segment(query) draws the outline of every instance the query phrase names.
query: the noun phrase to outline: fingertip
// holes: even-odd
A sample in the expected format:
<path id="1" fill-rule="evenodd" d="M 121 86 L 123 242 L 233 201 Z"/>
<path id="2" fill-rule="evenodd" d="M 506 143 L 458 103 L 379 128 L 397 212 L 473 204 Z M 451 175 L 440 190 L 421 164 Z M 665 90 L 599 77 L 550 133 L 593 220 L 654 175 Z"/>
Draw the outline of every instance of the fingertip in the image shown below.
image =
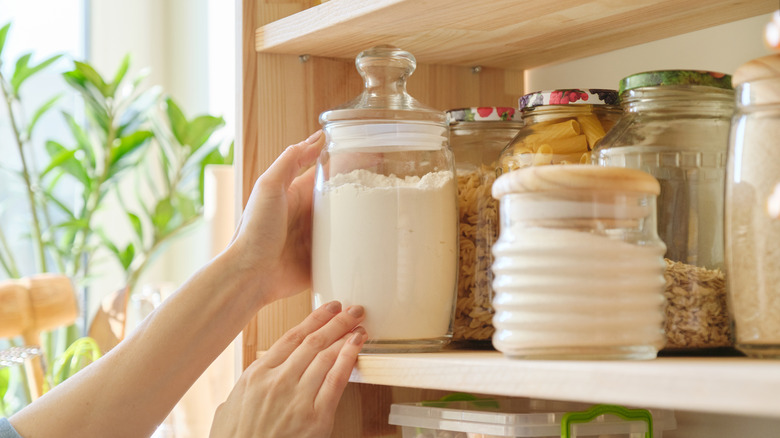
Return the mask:
<path id="1" fill-rule="evenodd" d="M 322 137 L 322 130 L 320 129 L 314 133 L 309 136 L 305 141 L 305 143 L 309 144 L 313 144 Z"/>
<path id="2" fill-rule="evenodd" d="M 323 305 L 322 308 L 335 315 L 341 312 L 342 306 L 342 305 L 339 301 L 335 300 L 330 302 Z"/>
<path id="3" fill-rule="evenodd" d="M 351 316 L 355 318 L 360 318 L 364 316 L 365 312 L 365 310 L 363 306 L 357 305 L 352 305 L 347 308 L 347 313 Z"/>

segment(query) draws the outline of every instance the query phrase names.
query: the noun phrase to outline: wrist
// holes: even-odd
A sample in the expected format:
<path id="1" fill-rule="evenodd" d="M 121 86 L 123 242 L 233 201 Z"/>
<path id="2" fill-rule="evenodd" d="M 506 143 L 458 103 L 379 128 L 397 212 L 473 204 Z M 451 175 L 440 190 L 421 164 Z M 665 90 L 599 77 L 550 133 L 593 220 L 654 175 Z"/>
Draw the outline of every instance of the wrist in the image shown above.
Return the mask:
<path id="1" fill-rule="evenodd" d="M 216 269 L 225 283 L 223 288 L 238 295 L 234 298 L 240 298 L 250 308 L 255 312 L 266 305 L 271 301 L 268 297 L 267 283 L 262 280 L 262 276 L 258 275 L 256 267 L 250 265 L 236 244 L 231 244 L 211 262 L 210 269 Z"/>

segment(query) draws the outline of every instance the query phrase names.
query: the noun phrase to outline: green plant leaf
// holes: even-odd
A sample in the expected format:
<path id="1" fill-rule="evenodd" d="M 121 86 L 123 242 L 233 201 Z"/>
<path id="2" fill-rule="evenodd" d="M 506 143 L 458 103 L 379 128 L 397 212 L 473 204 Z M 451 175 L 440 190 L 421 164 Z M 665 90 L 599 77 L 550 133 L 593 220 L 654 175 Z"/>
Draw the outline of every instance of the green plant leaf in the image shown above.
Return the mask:
<path id="1" fill-rule="evenodd" d="M 95 153 L 91 142 L 86 132 L 71 114 L 63 111 L 62 113 L 65 118 L 73 136 L 77 143 L 79 149 L 83 150 L 89 162 L 90 167 L 94 169 L 96 164 Z"/>
<path id="2" fill-rule="evenodd" d="M 31 55 L 30 53 L 24 55 L 17 60 L 16 68 L 10 80 L 14 95 L 18 96 L 21 85 L 29 78 L 53 63 L 59 59 L 62 55 L 55 55 L 34 66 L 29 66 L 29 62 Z"/>
<path id="3" fill-rule="evenodd" d="M 127 212 L 128 218 L 137 236 L 138 236 L 139 242 L 143 242 L 143 228 L 142 223 L 139 217 L 133 213 Z"/>
<path id="4" fill-rule="evenodd" d="M 165 236 L 167 233 L 168 226 L 175 214 L 175 210 L 172 205 L 170 199 L 162 199 L 157 204 L 151 217 L 152 223 L 155 229 L 155 236 L 159 238 Z"/>
<path id="5" fill-rule="evenodd" d="M 76 152 L 76 150 L 71 150 L 65 149 L 53 156 L 48 166 L 41 172 L 40 177 L 42 178 L 46 176 L 52 170 L 60 167 L 64 167 L 65 162 L 73 159 Z"/>
<path id="6" fill-rule="evenodd" d="M 122 137 L 126 132 L 137 130 L 142 123 L 146 120 L 146 116 L 154 106 L 158 103 L 160 96 L 160 87 L 153 87 L 137 96 L 129 105 L 126 111 L 124 111 L 119 119 L 119 125 L 117 131 L 117 136 Z"/>
<path id="7" fill-rule="evenodd" d="M 184 221 L 199 215 L 199 206 L 203 204 L 181 193 L 176 193 L 174 198 L 176 201 L 175 206 L 177 210 L 182 216 Z"/>
<path id="8" fill-rule="evenodd" d="M 4 367 L 0 369 L 0 416 L 6 417 L 9 414 L 6 412 L 4 398 L 7 393 L 10 386 L 10 368 Z M 4 37 L 2 34 L 2 29 L 0 29 L 0 49 L 2 49 L 2 38 Z"/>
<path id="9" fill-rule="evenodd" d="M 49 191 L 44 191 L 43 193 L 47 200 L 52 203 L 56 206 L 71 220 L 75 220 L 76 218 L 74 212 L 69 209 L 64 203 L 57 198 Z"/>
<path id="10" fill-rule="evenodd" d="M 2 55 L 3 50 L 7 36 L 11 26 L 10 22 L 0 28 L 0 55 Z M 0 59 L 0 61 L 0 66 L 2 63 Z"/>
<path id="11" fill-rule="evenodd" d="M 153 133 L 149 131 L 138 131 L 121 138 L 118 146 L 112 148 L 110 152 L 109 162 L 109 166 L 112 167 L 124 157 L 136 150 L 148 141 L 153 135 Z M 111 174 L 115 174 L 117 172 L 110 172 Z"/>
<path id="12" fill-rule="evenodd" d="M 111 240 L 106 234 L 104 230 L 100 229 L 97 232 L 97 233 L 104 246 L 119 259 L 121 259 L 120 252 L 118 248 Z"/>
<path id="13" fill-rule="evenodd" d="M 197 117 L 188 124 L 185 140 L 183 144 L 191 146 L 193 152 L 202 146 L 214 133 L 218 129 L 224 126 L 225 122 L 223 118 L 209 115 L 204 115 Z"/>
<path id="14" fill-rule="evenodd" d="M 86 81 L 96 88 L 105 98 L 112 97 L 114 96 L 109 93 L 110 89 L 98 72 L 90 65 L 84 62 L 74 61 L 76 70 L 82 74 Z"/>
<path id="15" fill-rule="evenodd" d="M 186 145 L 187 141 L 188 121 L 179 107 L 170 96 L 165 99 L 166 109 L 166 114 L 168 115 L 171 131 L 178 142 L 182 145 Z"/>
<path id="16" fill-rule="evenodd" d="M 135 249 L 133 244 L 129 243 L 126 247 L 124 251 L 119 254 L 119 259 L 122 266 L 125 271 L 127 271 L 132 263 L 134 259 L 135 255 Z"/>
<path id="17" fill-rule="evenodd" d="M 44 173 L 44 174 L 51 170 L 50 168 L 60 168 L 67 173 L 74 177 L 86 187 L 89 187 L 91 183 L 89 176 L 84 168 L 81 164 L 75 157 L 75 150 L 69 150 L 57 142 L 50 140 L 46 142 L 46 149 L 53 161 L 57 160 L 56 166 L 49 165 Z M 61 155 L 66 151 L 71 153 L 70 157 Z"/>
<path id="18" fill-rule="evenodd" d="M 119 85 L 121 83 L 129 68 L 130 62 L 130 55 L 126 54 L 121 63 L 119 68 L 114 77 L 113 81 L 108 85 L 107 90 L 109 96 L 114 97 Z"/>
<path id="19" fill-rule="evenodd" d="M 26 138 L 31 138 L 34 128 L 41 117 L 49 110 L 53 107 L 62 96 L 62 94 L 58 94 L 53 97 L 46 102 L 40 107 L 36 110 L 27 127 L 26 134 Z"/>

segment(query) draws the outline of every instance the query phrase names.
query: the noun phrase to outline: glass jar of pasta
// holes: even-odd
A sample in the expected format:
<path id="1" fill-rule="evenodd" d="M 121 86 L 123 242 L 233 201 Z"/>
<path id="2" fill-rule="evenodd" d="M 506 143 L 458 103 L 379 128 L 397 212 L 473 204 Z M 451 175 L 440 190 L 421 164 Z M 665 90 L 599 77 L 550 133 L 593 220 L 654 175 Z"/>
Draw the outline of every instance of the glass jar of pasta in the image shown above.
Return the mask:
<path id="1" fill-rule="evenodd" d="M 524 127 L 501 153 L 499 173 L 507 172 L 524 167 L 554 164 L 580 164 L 591 163 L 590 152 L 618 120 L 622 112 L 618 103 L 618 94 L 616 90 L 598 89 L 561 89 L 549 91 L 539 91 L 525 95 L 519 101 Z"/>
<path id="2" fill-rule="evenodd" d="M 493 187 L 493 195 L 500 200 L 500 238 L 494 247 L 495 329 L 493 343 L 496 349 L 513 358 L 534 359 L 652 359 L 663 344 L 663 255 L 666 247 L 657 236 L 655 202 L 659 189 L 658 182 L 651 175 L 634 169 L 608 168 L 590 165 L 530 167 L 507 173 L 498 178 Z"/>
<path id="3" fill-rule="evenodd" d="M 723 219 L 726 158 L 730 124 L 735 105 L 730 75 L 715 72 L 670 70 L 638 73 L 622 79 L 619 86 L 624 115 L 594 150 L 594 159 L 599 165 L 634 168 L 648 172 L 659 180 L 661 188 L 658 200 L 658 233 L 667 246 L 666 259 L 666 353 L 731 353 L 732 341 L 727 305 L 726 281 L 724 272 Z"/>
<path id="4" fill-rule="evenodd" d="M 448 110 L 447 115 L 450 132 L 450 145 L 453 152 L 458 185 L 459 229 L 459 265 L 458 292 L 453 327 L 453 342 L 456 346 L 481 347 L 491 347 L 490 341 L 494 331 L 492 323 L 493 309 L 491 304 L 493 296 L 491 267 L 493 260 L 491 249 L 498 236 L 498 201 L 491 196 L 491 189 L 496 176 L 495 171 L 500 153 L 522 126 L 522 122 L 515 118 L 515 109 L 510 107 L 479 107 Z"/>

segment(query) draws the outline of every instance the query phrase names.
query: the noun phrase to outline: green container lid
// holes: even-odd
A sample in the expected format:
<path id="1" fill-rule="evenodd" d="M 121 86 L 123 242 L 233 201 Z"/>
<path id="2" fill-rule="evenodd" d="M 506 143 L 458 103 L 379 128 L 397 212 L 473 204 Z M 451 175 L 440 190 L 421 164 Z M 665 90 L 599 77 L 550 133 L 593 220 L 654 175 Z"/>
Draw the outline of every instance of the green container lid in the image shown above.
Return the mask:
<path id="1" fill-rule="evenodd" d="M 670 86 L 701 86 L 732 90 L 731 75 L 716 72 L 693 70 L 663 70 L 638 73 L 626 77 L 621 80 L 619 86 L 619 94 L 635 89 L 647 87 Z"/>

